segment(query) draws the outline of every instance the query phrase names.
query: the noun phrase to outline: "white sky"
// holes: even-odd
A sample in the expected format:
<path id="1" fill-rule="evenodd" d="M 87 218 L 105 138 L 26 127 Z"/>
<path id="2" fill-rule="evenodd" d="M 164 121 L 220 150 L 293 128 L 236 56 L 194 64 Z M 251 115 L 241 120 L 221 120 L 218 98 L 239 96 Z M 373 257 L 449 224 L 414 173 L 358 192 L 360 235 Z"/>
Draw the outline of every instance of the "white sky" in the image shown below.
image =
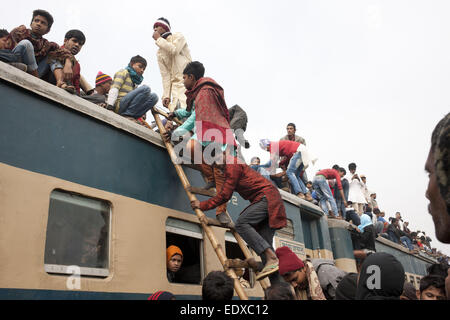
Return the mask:
<path id="1" fill-rule="evenodd" d="M 428 200 L 424 197 L 428 179 L 424 169 L 433 128 L 450 109 L 450 36 L 450 1 L 388 0 L 329 0 L 269 1 L 263 0 L 191 1 L 84 1 L 69 2 L 48 0 L 36 1 L 15 0 L 2 5 L 0 28 L 11 29 L 21 24 L 30 25 L 32 10 L 39 8 L 49 11 L 56 20 L 46 39 L 62 44 L 65 32 L 71 29 L 80 29 L 86 34 L 87 42 L 78 56 L 83 74 L 93 85 L 98 70 L 111 75 L 126 66 L 132 56 L 139 54 L 149 60 L 144 82 L 161 97 L 162 85 L 156 58 L 157 48 L 152 37 L 154 20 L 163 16 L 170 20 L 173 32 L 182 32 L 187 39 L 193 59 L 202 62 L 206 68 L 206 75 L 215 79 L 224 88 L 228 107 L 239 103 L 249 114 L 249 123 L 246 135 L 253 147 L 244 153 L 246 157 L 259 156 L 264 162 L 269 156 L 257 146 L 260 138 L 276 140 L 284 136 L 287 123 L 295 122 L 299 133 L 319 158 L 314 168 L 307 169 L 310 178 L 316 171 L 337 164 L 347 169 L 350 162 L 356 162 L 359 174 L 366 174 L 369 190 L 376 190 L 380 207 L 389 217 L 400 211 L 412 230 L 422 230 L 433 239 L 432 245 L 450 256 L 450 246 L 436 241 L 433 222 L 427 210 Z"/>

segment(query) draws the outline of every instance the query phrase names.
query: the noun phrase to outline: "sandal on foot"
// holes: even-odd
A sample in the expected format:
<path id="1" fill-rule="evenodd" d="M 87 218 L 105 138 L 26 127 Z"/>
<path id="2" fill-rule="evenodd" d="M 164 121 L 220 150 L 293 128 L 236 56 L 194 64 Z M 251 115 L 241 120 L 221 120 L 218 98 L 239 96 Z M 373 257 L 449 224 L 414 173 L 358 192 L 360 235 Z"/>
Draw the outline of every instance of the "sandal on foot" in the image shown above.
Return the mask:
<path id="1" fill-rule="evenodd" d="M 263 269 L 256 277 L 256 281 L 262 280 L 263 279 L 279 270 L 279 264 L 278 262 L 270 265 L 266 265 Z"/>

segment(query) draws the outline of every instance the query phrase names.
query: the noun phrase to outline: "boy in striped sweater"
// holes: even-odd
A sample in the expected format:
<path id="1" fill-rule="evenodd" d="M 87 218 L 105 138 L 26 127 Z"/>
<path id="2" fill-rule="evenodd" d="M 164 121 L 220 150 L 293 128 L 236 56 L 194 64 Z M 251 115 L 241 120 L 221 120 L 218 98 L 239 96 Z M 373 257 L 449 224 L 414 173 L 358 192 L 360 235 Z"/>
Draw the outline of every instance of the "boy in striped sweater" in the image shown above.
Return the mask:
<path id="1" fill-rule="evenodd" d="M 147 66 L 147 61 L 139 55 L 132 58 L 129 64 L 126 68 L 121 70 L 116 73 L 109 93 L 107 102 L 108 106 L 107 108 L 123 116 L 132 120 L 136 120 L 142 118 L 149 110 L 155 106 L 159 99 L 157 95 L 151 91 L 150 87 L 144 85 L 138 88 L 138 86 L 143 82 L 143 74 Z"/>

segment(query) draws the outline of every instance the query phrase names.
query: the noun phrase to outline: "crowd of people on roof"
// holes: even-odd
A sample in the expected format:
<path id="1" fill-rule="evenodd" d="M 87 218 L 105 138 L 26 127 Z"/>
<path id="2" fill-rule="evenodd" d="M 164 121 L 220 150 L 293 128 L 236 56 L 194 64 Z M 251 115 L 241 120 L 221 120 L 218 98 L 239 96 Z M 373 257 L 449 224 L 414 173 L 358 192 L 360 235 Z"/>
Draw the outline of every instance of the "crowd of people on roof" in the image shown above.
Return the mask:
<path id="1" fill-rule="evenodd" d="M 192 60 L 186 39 L 181 33 L 172 33 L 169 21 L 162 17 L 154 23 L 153 39 L 158 47 L 157 58 L 163 84 L 162 104 L 169 112 L 164 128 L 158 128 L 166 143 L 183 143 L 183 157 L 188 156 L 202 173 L 207 183 L 206 188 L 216 188 L 216 195 L 207 201 L 191 201 L 192 208 L 206 211 L 216 209 L 217 220 L 225 226 L 232 226 L 261 259 L 262 263 L 248 262 L 257 272 L 256 281 L 269 277 L 272 285 L 266 292 L 266 299 L 396 299 L 415 296 L 408 293 L 403 267 L 394 256 L 376 251 L 374 241 L 377 235 L 407 247 L 411 251 L 422 250 L 436 254 L 442 263 L 429 269 L 429 275 L 423 278 L 417 296 L 421 299 L 432 297 L 442 299 L 450 297 L 450 276 L 445 280 L 448 268 L 448 258 L 431 248 L 429 238 L 422 232 L 411 232 L 399 213 L 388 222 L 379 208 L 375 192 L 368 191 L 365 176 L 356 173 L 357 164 L 351 163 L 348 167 L 349 173 L 338 165 L 318 171 L 312 180 L 308 180 L 305 170 L 316 161 L 303 138 L 296 135 L 296 125 L 291 123 L 287 128 L 287 135 L 279 141 L 260 140 L 261 148 L 270 153 L 270 161 L 262 166 L 259 158 L 253 158 L 249 167 L 244 161 L 239 146 L 251 147 L 243 135 L 247 125 L 247 114 L 237 105 L 229 109 L 225 101 L 224 90 L 214 79 L 205 76 L 205 68 L 200 62 Z M 81 74 L 81 66 L 76 57 L 86 42 L 86 36 L 79 30 L 67 31 L 61 46 L 44 38 L 51 30 L 55 19 L 45 10 L 34 10 L 29 28 L 22 25 L 10 31 L 0 30 L 0 59 L 34 76 L 140 124 L 148 126 L 145 114 L 154 108 L 160 98 L 146 85 L 141 85 L 148 61 L 139 55 L 132 57 L 126 67 L 115 73 L 114 78 L 99 71 L 93 89 Z M 328 218 L 351 221 L 355 255 L 359 262 L 359 275 L 342 273 L 332 263 L 310 260 L 303 261 L 287 247 L 272 248 L 275 231 L 287 226 L 285 207 L 278 188 L 289 191 L 300 198 L 319 205 Z M 433 133 L 431 147 L 426 169 L 430 174 L 430 184 L 426 194 L 431 203 L 429 209 L 435 223 L 437 239 L 450 244 L 449 137 L 449 114 L 438 125 Z M 232 297 L 232 282 L 223 272 L 214 272 L 203 280 L 203 298 L 224 300 Z M 235 191 L 251 203 L 241 214 L 234 225 L 226 211 L 226 206 Z M 182 251 L 169 247 L 167 260 L 169 281 L 173 279 L 183 260 Z M 380 287 L 368 286 L 368 266 L 380 266 Z M 158 291 L 151 299 L 171 296 Z M 176 117 L 180 126 L 173 122 Z M 278 166 L 282 172 L 275 172 Z"/>

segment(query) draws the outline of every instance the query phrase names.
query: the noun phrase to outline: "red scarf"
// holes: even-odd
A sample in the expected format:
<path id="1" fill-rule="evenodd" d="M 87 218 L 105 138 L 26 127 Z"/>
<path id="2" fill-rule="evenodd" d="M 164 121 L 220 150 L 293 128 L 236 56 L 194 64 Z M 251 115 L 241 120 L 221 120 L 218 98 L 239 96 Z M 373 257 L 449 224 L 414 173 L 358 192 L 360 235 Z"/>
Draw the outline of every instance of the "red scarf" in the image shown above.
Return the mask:
<path id="1" fill-rule="evenodd" d="M 46 39 L 42 37 L 34 38 L 31 33 L 31 30 L 22 25 L 22 26 L 16 28 L 12 30 L 10 34 L 12 38 L 16 44 L 25 39 L 30 41 L 33 45 L 35 53 L 35 56 L 38 60 L 42 58 L 47 56 L 50 52 L 59 50 L 59 46 L 54 42 L 50 42 Z"/>
<path id="2" fill-rule="evenodd" d="M 196 122 L 202 124 L 197 126 L 197 136 L 200 142 L 216 141 L 222 144 L 236 145 L 233 135 L 230 129 L 229 120 L 229 113 L 224 96 L 224 91 L 221 86 L 216 83 L 212 78 L 201 78 L 196 83 L 194 87 L 190 90 L 186 91 L 187 103 L 188 110 L 192 108 L 195 104 Z M 221 137 L 209 136 L 208 133 L 217 132 L 217 130 L 221 133 Z M 216 129 L 213 131 L 208 131 L 211 129 Z"/>
<path id="3" fill-rule="evenodd" d="M 72 84 L 75 88 L 77 92 L 78 95 L 80 95 L 80 89 L 81 67 L 77 60 L 76 60 L 74 56 L 72 61 L 73 65 L 72 69 L 73 71 Z M 64 51 L 71 55 L 72 54 L 68 51 L 70 50 L 65 49 L 64 45 L 60 47 L 62 48 L 60 49 L 64 49 Z"/>

